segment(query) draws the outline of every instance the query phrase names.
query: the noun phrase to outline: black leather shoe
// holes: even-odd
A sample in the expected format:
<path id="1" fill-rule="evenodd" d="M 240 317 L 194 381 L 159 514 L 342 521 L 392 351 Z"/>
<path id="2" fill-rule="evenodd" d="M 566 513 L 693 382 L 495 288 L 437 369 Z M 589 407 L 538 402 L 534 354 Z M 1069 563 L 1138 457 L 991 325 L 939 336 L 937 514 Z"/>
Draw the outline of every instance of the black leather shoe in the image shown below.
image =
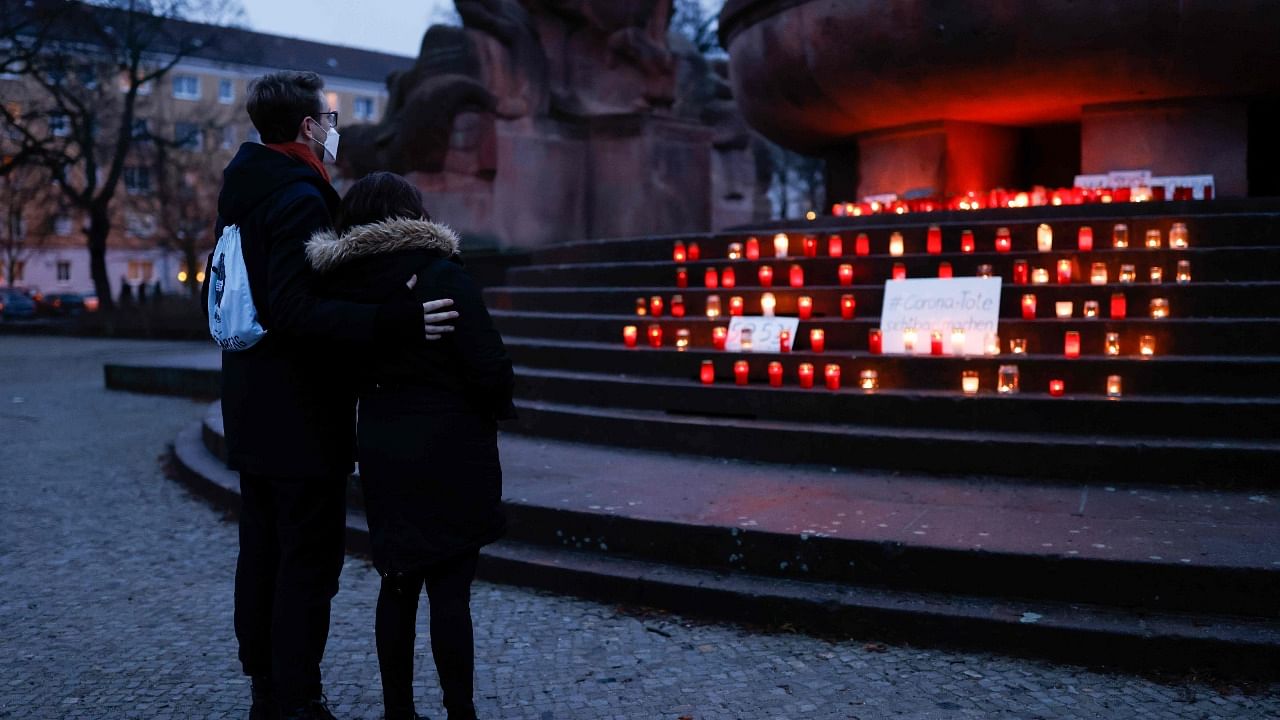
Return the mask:
<path id="1" fill-rule="evenodd" d="M 279 709 L 274 696 L 273 687 L 270 679 L 263 677 L 251 677 L 251 706 L 249 714 L 249 720 L 276 720 L 279 716 Z"/>
<path id="2" fill-rule="evenodd" d="M 326 703 L 322 700 L 314 700 L 301 707 L 288 710 L 282 710 L 280 716 L 281 720 L 337 720 L 335 716 L 328 710 Z"/>

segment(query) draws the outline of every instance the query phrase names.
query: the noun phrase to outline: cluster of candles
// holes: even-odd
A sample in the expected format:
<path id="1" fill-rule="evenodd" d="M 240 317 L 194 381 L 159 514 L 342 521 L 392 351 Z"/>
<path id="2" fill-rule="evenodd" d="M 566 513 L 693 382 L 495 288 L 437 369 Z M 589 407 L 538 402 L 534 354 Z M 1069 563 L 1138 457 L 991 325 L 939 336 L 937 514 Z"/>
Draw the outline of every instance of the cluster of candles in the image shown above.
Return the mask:
<path id="1" fill-rule="evenodd" d="M 841 365 L 834 363 L 824 364 L 822 377 L 826 388 L 830 390 L 840 390 L 842 382 L 842 374 Z M 813 363 L 799 363 L 796 369 L 797 385 L 802 388 L 809 389 L 815 386 L 816 367 Z M 858 387 L 863 390 L 872 391 L 879 389 L 878 371 L 870 369 L 865 369 L 859 372 Z M 784 383 L 784 368 L 782 362 L 772 361 L 767 364 L 767 374 L 769 385 L 773 387 L 781 387 Z M 748 385 L 750 378 L 750 364 L 745 360 L 736 360 L 732 366 L 735 384 L 740 385 Z M 715 384 L 716 375 L 714 362 L 710 360 L 703 360 L 700 369 L 700 379 L 703 384 Z"/>
<path id="2" fill-rule="evenodd" d="M 1109 314 L 1112 319 L 1125 319 L 1128 311 L 1128 302 L 1124 293 L 1112 293 L 1109 305 Z M 1148 307 L 1151 318 L 1156 319 L 1169 318 L 1170 307 L 1168 298 L 1158 297 L 1150 299 Z M 1037 296 L 1032 293 L 1022 295 L 1020 304 L 1023 319 L 1030 320 L 1037 318 L 1038 305 Z M 1054 306 L 1054 318 L 1067 319 L 1074 317 L 1075 305 L 1073 301 L 1055 301 Z M 1086 318 L 1098 318 L 1100 314 L 1099 302 L 1090 300 L 1082 303 L 1082 316 Z"/>
<path id="3" fill-rule="evenodd" d="M 1116 188 L 1066 188 L 1050 189 L 1041 187 L 1028 191 L 993 190 L 983 193 L 973 192 L 908 200 L 849 202 L 832 204 L 832 215 L 839 217 L 855 217 L 880 214 L 899 214 L 956 210 L 976 210 L 990 208 L 1075 205 L 1098 203 L 1147 202 L 1168 200 L 1196 200 L 1194 188 L 1187 186 L 1176 186 L 1170 191 L 1163 186 Z M 1202 189 L 1202 199 L 1212 199 L 1213 191 L 1210 186 Z"/>

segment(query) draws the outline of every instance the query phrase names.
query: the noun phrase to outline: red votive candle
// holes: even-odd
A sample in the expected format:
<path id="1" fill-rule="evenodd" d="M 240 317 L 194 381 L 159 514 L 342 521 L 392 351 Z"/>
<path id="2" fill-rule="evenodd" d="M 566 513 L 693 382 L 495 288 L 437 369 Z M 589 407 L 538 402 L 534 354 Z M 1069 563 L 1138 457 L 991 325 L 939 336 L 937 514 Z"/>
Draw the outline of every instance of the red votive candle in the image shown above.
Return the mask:
<path id="1" fill-rule="evenodd" d="M 758 260 L 760 255 L 759 242 L 757 237 L 752 236 L 748 238 L 745 244 L 744 255 L 747 260 Z"/>
<path id="2" fill-rule="evenodd" d="M 826 386 L 829 390 L 836 390 L 840 389 L 841 370 L 839 364 L 826 364 L 824 370 L 824 375 Z"/>
<path id="3" fill-rule="evenodd" d="M 686 261 L 687 257 L 685 244 L 681 241 L 677 241 L 674 243 L 673 254 L 673 262 L 682 263 Z"/>
<path id="4" fill-rule="evenodd" d="M 650 316 L 658 317 L 662 315 L 664 304 L 662 298 L 659 296 L 651 296 L 649 303 Z"/>
<path id="5" fill-rule="evenodd" d="M 1057 267 L 1057 280 L 1058 284 L 1070 284 L 1072 280 L 1072 261 L 1067 259 L 1058 260 Z"/>
<path id="6" fill-rule="evenodd" d="M 715 268 L 707 268 L 705 272 L 704 281 L 705 287 L 709 289 L 714 289 L 718 287 L 719 283 L 718 273 Z"/>
<path id="7" fill-rule="evenodd" d="M 840 304 L 841 308 L 841 317 L 846 320 L 854 318 L 856 309 L 856 301 L 854 295 L 850 294 L 846 294 L 841 296 Z"/>
<path id="8" fill-rule="evenodd" d="M 842 286 L 850 286 L 853 281 L 854 270 L 852 264 L 842 264 L 838 266 L 838 274 L 839 284 Z"/>
<path id="9" fill-rule="evenodd" d="M 1086 252 L 1093 250 L 1093 232 L 1091 227 L 1087 226 L 1081 226 L 1078 231 L 1078 250 Z"/>
<path id="10" fill-rule="evenodd" d="M 823 330 L 818 328 L 810 329 L 810 344 L 812 352 L 817 353 L 822 353 L 825 349 L 825 334 Z"/>
<path id="11" fill-rule="evenodd" d="M 725 267 L 720 274 L 720 283 L 722 287 L 727 289 L 734 288 L 736 284 L 736 275 L 734 269 L 731 267 Z"/>
<path id="12" fill-rule="evenodd" d="M 1011 249 L 1011 237 L 1010 230 L 1006 227 L 997 228 L 995 242 L 995 248 L 997 252 L 1009 252 Z"/>
<path id="13" fill-rule="evenodd" d="M 1122 293 L 1113 293 L 1110 302 L 1110 316 L 1114 319 L 1122 319 L 1126 317 L 1127 307 L 1126 296 Z"/>
<path id="14" fill-rule="evenodd" d="M 695 242 L 688 244 L 687 251 L 687 256 L 689 261 L 696 261 L 700 260 L 700 250 L 699 245 Z"/>
<path id="15" fill-rule="evenodd" d="M 1027 260 L 1015 260 L 1013 267 L 1013 283 L 1019 285 L 1026 285 L 1028 282 L 1029 273 Z"/>
<path id="16" fill-rule="evenodd" d="M 783 380 L 783 367 L 780 362 L 774 361 L 768 364 L 767 369 L 770 387 L 781 387 Z"/>
<path id="17" fill-rule="evenodd" d="M 942 232 L 939 226 L 934 225 L 929 227 L 927 231 L 926 248 L 928 254 L 940 254 L 942 251 Z"/>
<path id="18" fill-rule="evenodd" d="M 744 311 L 744 298 L 740 296 L 731 296 L 729 300 L 729 308 L 731 316 L 742 316 Z"/>
<path id="19" fill-rule="evenodd" d="M 971 230 L 964 230 L 961 236 L 960 247 L 962 253 L 974 253 L 976 246 L 974 235 Z"/>
<path id="20" fill-rule="evenodd" d="M 906 268 L 904 263 L 893 263 L 892 274 L 892 278 L 895 280 L 902 280 L 906 278 Z"/>
<path id="21" fill-rule="evenodd" d="M 789 353 L 791 350 L 791 336 L 789 331 L 785 330 L 781 330 L 779 333 L 779 352 L 784 353 Z"/>
<path id="22" fill-rule="evenodd" d="M 760 286 L 766 288 L 772 287 L 773 281 L 773 269 L 769 266 L 765 265 L 760 267 L 758 271 L 758 277 Z"/>
<path id="23" fill-rule="evenodd" d="M 802 239 L 803 256 L 811 258 L 813 257 L 817 257 L 817 240 L 816 236 L 810 235 L 805 235 Z"/>
<path id="24" fill-rule="evenodd" d="M 682 295 L 673 295 L 670 308 L 672 317 L 684 317 L 686 310 Z"/>
<path id="25" fill-rule="evenodd" d="M 741 385 L 747 385 L 749 378 L 749 366 L 747 361 L 743 360 L 739 360 L 734 363 L 734 368 L 733 368 L 736 384 Z"/>
<path id="26" fill-rule="evenodd" d="M 661 325 L 655 324 L 648 325 L 648 336 L 650 347 L 658 348 L 662 346 L 663 330 Z"/>
<path id="27" fill-rule="evenodd" d="M 713 350 L 725 350 L 727 341 L 728 328 L 722 327 L 715 327 L 712 331 Z"/>
<path id="28" fill-rule="evenodd" d="M 882 331 L 877 328 L 868 330 L 868 343 L 869 353 L 877 355 L 882 354 Z"/>
<path id="29" fill-rule="evenodd" d="M 1066 331 L 1064 341 L 1064 353 L 1067 358 L 1078 358 L 1080 353 L 1080 334 L 1076 331 Z"/>
<path id="30" fill-rule="evenodd" d="M 804 320 L 810 319 L 812 315 L 813 301 L 811 297 L 807 296 L 802 296 L 798 298 L 798 315 L 799 319 Z"/>
<path id="31" fill-rule="evenodd" d="M 808 389 L 813 387 L 814 379 L 814 366 L 809 363 L 801 363 L 798 368 L 799 387 Z"/>
<path id="32" fill-rule="evenodd" d="M 834 234 L 828 236 L 828 255 L 831 257 L 841 257 L 843 254 L 843 245 L 842 236 Z"/>
<path id="33" fill-rule="evenodd" d="M 855 254 L 859 256 L 865 256 L 870 254 L 869 238 L 867 234 L 861 233 L 855 237 Z"/>
<path id="34" fill-rule="evenodd" d="M 953 277 L 953 269 L 951 263 L 946 261 L 944 261 L 939 264 L 938 273 L 938 277 L 944 279 L 949 279 Z"/>
<path id="35" fill-rule="evenodd" d="M 632 325 L 628 325 L 623 327 L 623 338 L 625 346 L 629 348 L 633 348 L 636 347 L 638 339 L 638 330 L 637 326 Z"/>
<path id="36" fill-rule="evenodd" d="M 942 333 L 939 331 L 932 331 L 930 337 L 930 355 L 939 356 L 943 355 L 943 344 Z"/>
<path id="37" fill-rule="evenodd" d="M 1037 300 L 1035 294 L 1024 294 L 1021 301 L 1022 315 L 1023 319 L 1030 320 L 1036 317 Z"/>
<path id="38" fill-rule="evenodd" d="M 703 384 L 713 384 L 715 379 L 715 374 L 713 362 L 709 360 L 705 360 L 701 362 L 700 373 L 700 379 Z"/>
<path id="39" fill-rule="evenodd" d="M 1063 380 L 1059 379 L 1051 379 L 1049 383 L 1049 394 L 1053 397 L 1062 397 L 1065 392 L 1065 384 Z"/>
<path id="40" fill-rule="evenodd" d="M 789 272 L 789 285 L 794 288 L 799 288 L 804 286 L 804 277 L 803 268 L 799 265 L 791 265 Z"/>
<path id="41" fill-rule="evenodd" d="M 676 272 L 676 286 L 683 289 L 688 287 L 688 273 L 686 268 L 678 268 Z"/>

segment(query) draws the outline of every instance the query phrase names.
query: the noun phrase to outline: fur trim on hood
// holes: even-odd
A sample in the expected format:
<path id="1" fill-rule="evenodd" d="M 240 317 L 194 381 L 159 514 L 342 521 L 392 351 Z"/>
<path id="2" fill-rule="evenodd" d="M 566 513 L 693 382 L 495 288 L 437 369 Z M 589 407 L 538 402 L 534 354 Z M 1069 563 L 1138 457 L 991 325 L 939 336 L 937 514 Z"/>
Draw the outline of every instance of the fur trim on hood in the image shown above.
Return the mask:
<path id="1" fill-rule="evenodd" d="M 429 221 L 395 218 L 385 221 L 352 227 L 339 237 L 333 230 L 317 232 L 306 244 L 306 255 L 311 266 L 320 272 L 328 272 L 340 265 L 362 257 L 407 250 L 422 249 L 435 251 L 446 257 L 459 253 L 460 240 L 457 234 L 447 226 Z"/>

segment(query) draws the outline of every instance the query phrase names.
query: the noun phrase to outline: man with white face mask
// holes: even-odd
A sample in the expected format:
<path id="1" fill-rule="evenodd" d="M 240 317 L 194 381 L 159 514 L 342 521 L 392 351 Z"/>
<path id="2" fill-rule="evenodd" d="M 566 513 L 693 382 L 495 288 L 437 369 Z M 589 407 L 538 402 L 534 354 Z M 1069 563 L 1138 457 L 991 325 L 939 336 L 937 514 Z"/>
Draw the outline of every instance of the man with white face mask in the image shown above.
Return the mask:
<path id="1" fill-rule="evenodd" d="M 223 352 L 222 403 L 229 467 L 239 472 L 242 502 L 235 594 L 235 628 L 243 672 L 252 678 L 252 719 L 333 720 L 323 701 L 320 666 L 327 638 L 331 598 L 336 594 L 344 556 L 346 480 L 353 468 L 355 445 L 355 386 L 341 359 L 345 354 L 438 339 L 456 314 L 446 309 L 450 299 L 420 304 L 407 287 L 392 303 L 368 305 L 318 298 L 312 291 L 312 270 L 305 257 L 305 243 L 315 232 L 330 229 L 339 200 L 323 161 L 335 162 L 338 150 L 337 113 L 326 109 L 321 78 L 313 72 L 277 72 L 255 80 L 248 89 L 247 111 L 264 144 L 245 143 L 227 167 L 219 199 L 217 237 L 228 225 L 237 225 L 253 303 L 266 334 L 250 349 Z"/>

